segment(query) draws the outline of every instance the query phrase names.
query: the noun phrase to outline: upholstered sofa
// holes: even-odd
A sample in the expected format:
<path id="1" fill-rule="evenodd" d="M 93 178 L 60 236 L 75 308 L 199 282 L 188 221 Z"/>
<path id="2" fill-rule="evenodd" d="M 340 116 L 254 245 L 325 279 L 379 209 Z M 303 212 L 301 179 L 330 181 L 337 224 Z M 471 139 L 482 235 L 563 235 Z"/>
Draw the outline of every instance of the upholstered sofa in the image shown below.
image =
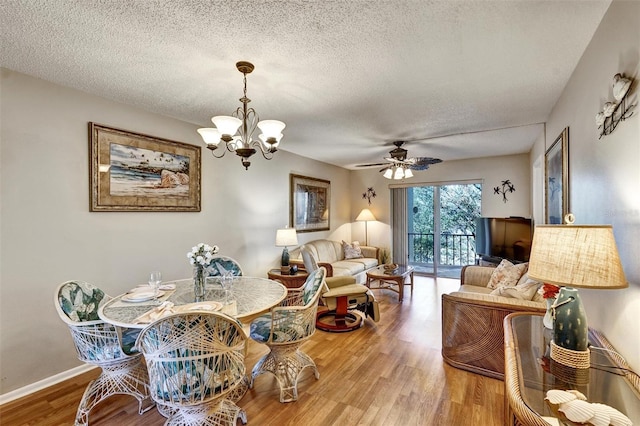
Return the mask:
<path id="1" fill-rule="evenodd" d="M 347 276 L 351 276 L 356 279 L 356 283 L 361 284 L 365 283 L 366 279 L 366 271 L 378 266 L 380 250 L 376 247 L 368 246 L 360 246 L 362 257 L 346 259 L 342 242 L 321 239 L 308 242 L 303 245 L 309 248 L 319 265 L 325 267 L 327 271 L 327 277 Z M 291 251 L 290 256 L 290 262 L 297 265 L 302 269 L 304 265 L 301 253 L 300 247 Z"/>
<path id="2" fill-rule="evenodd" d="M 532 300 L 527 300 L 490 294 L 493 290 L 487 287 L 495 268 L 480 266 L 465 266 L 461 272 L 461 285 L 457 292 L 442 295 L 442 355 L 445 362 L 455 367 L 499 379 L 504 380 L 504 341 L 503 320 L 509 313 L 522 311 L 543 313 L 547 310 L 544 300 L 536 291 Z"/>

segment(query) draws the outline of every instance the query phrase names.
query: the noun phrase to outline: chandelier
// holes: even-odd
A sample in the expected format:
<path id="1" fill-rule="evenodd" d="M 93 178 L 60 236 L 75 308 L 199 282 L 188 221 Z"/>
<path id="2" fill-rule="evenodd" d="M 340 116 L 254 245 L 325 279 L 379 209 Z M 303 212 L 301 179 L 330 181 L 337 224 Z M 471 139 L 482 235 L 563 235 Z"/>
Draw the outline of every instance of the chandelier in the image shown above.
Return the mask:
<path id="1" fill-rule="evenodd" d="M 384 171 L 383 177 L 388 178 L 386 179 L 400 180 L 405 178 L 409 178 L 413 177 L 413 173 L 409 166 L 401 164 L 394 164 L 394 165 L 387 167 Z"/>
<path id="2" fill-rule="evenodd" d="M 227 151 L 232 152 L 241 157 L 242 165 L 248 170 L 250 163 L 249 159 L 259 149 L 265 159 L 270 160 L 276 151 L 282 136 L 282 131 L 285 127 L 285 123 L 275 120 L 267 120 L 259 121 L 258 115 L 253 108 L 246 108 L 250 100 L 247 96 L 247 81 L 246 76 L 254 70 L 254 65 L 245 61 L 236 62 L 236 68 L 244 75 L 244 96 L 238 100 L 243 104 L 230 116 L 216 116 L 211 119 L 216 127 L 210 128 L 201 128 L 197 130 L 215 158 L 222 158 Z M 260 141 L 251 139 L 257 126 L 262 132 L 258 137 Z M 222 155 L 216 155 L 216 150 L 223 141 L 226 149 L 221 150 Z"/>

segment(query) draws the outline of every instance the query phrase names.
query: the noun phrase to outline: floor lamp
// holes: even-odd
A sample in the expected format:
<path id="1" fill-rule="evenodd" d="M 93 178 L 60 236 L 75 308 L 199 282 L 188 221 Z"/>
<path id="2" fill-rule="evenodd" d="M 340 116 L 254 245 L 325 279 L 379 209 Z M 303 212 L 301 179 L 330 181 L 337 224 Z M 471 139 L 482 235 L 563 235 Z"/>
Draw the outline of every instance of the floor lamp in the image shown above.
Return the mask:
<path id="1" fill-rule="evenodd" d="M 368 221 L 376 221 L 375 217 L 370 210 L 365 208 L 360 213 L 356 218 L 355 220 L 358 221 L 364 221 L 365 223 L 365 245 L 368 245 L 368 231 L 367 227 Z"/>

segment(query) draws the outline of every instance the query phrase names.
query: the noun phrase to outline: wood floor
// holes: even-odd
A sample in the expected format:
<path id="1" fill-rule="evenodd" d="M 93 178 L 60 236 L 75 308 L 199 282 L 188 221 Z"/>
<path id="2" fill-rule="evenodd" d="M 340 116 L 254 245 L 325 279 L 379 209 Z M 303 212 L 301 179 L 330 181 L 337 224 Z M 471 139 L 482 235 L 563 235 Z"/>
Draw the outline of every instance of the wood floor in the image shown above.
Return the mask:
<path id="1" fill-rule="evenodd" d="M 381 319 L 378 324 L 367 320 L 359 330 L 347 333 L 318 332 L 301 348 L 314 359 L 320 371 L 320 380 L 306 372 L 298 383 L 299 397 L 298 402 L 281 404 L 276 382 L 269 374 L 258 377 L 254 387 L 237 404 L 246 410 L 249 425 L 303 425 L 307 426 L 346 425 L 502 425 L 504 401 L 503 382 L 453 368 L 443 363 L 440 353 L 441 343 L 441 329 L 440 294 L 456 290 L 459 280 L 416 277 L 413 297 L 406 286 L 404 302 L 398 303 L 396 294 L 386 290 L 374 290 L 381 306 Z M 72 425 L 78 403 L 89 380 L 97 375 L 95 370 L 24 398 L 0 406 L 0 424 L 4 426 L 23 425 L 55 426 Z M 137 402 L 130 396 L 113 396 L 95 408 L 90 415 L 90 425 L 160 425 L 166 420 L 153 409 L 141 416 L 137 414 Z M 246 362 L 248 372 L 267 349 L 249 339 L 249 352 Z"/>

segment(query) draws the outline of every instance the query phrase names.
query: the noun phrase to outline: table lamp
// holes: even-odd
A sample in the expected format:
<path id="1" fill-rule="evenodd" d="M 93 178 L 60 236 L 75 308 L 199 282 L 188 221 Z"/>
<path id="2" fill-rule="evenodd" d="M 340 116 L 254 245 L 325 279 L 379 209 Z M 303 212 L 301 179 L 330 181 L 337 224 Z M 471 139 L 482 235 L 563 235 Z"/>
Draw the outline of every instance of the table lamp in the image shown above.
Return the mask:
<path id="1" fill-rule="evenodd" d="M 582 369 L 591 366 L 588 347 L 588 328 L 586 314 L 576 288 L 613 289 L 624 288 L 628 286 L 620 261 L 611 225 L 571 225 L 572 221 L 569 225 L 540 225 L 535 227 L 528 271 L 529 277 L 537 281 L 553 284 L 561 287 L 557 298 L 552 307 L 554 322 L 551 346 L 551 358 L 555 361 L 569 367 Z"/>
<path id="2" fill-rule="evenodd" d="M 276 247 L 284 247 L 283 250 L 281 260 L 282 271 L 288 270 L 290 258 L 287 246 L 293 246 L 298 244 L 297 236 L 295 228 L 285 228 L 283 229 L 278 229 L 276 233 Z"/>
<path id="3" fill-rule="evenodd" d="M 375 217 L 369 209 L 365 208 L 360 213 L 356 218 L 355 220 L 358 221 L 364 221 L 365 223 L 365 245 L 368 245 L 368 231 L 367 227 L 368 221 L 376 221 Z"/>

